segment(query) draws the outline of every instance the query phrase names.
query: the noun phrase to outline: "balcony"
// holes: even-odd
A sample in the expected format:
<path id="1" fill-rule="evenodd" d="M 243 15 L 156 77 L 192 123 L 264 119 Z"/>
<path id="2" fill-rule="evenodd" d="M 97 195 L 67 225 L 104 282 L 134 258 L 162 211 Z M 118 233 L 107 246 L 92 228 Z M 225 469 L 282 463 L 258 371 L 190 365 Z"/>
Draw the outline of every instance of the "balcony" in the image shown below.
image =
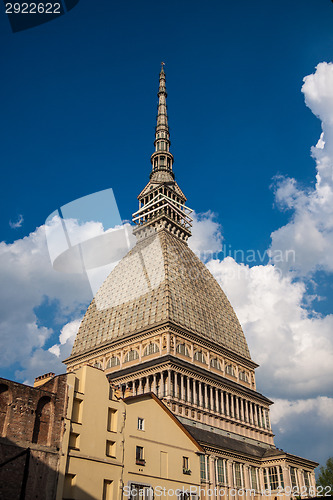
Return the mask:
<path id="1" fill-rule="evenodd" d="M 146 462 L 145 459 L 143 459 L 137 458 L 136 460 L 136 464 L 141 466 L 145 466 Z"/>
<path id="2" fill-rule="evenodd" d="M 187 468 L 183 468 L 183 474 L 187 475 L 191 475 L 192 470 L 191 472 L 191 470 Z"/>

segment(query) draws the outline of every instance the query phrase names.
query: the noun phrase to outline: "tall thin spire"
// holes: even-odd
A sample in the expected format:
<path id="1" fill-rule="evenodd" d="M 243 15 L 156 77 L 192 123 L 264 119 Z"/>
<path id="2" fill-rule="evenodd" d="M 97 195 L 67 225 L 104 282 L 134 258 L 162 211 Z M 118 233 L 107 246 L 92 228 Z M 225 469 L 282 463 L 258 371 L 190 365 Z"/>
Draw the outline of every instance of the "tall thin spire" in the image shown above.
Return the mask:
<path id="1" fill-rule="evenodd" d="M 172 168 L 174 159 L 172 154 L 170 152 L 170 138 L 168 122 L 166 98 L 167 100 L 166 79 L 164 69 L 165 62 L 161 62 L 161 69 L 159 77 L 158 103 L 157 124 L 155 130 L 155 140 L 154 142 L 155 150 L 151 157 L 152 169 L 152 173 L 158 171 L 165 171 L 169 172 L 173 175 Z"/>
<path id="2" fill-rule="evenodd" d="M 190 215 L 192 210 L 185 205 L 186 200 L 185 196 L 177 184 L 172 170 L 174 158 L 170 151 L 170 142 L 166 101 L 167 95 L 165 80 L 164 64 L 163 61 L 159 77 L 158 104 L 157 123 L 155 131 L 154 152 L 151 156 L 152 170 L 148 184 L 141 192 L 138 197 L 139 203 L 139 210 L 133 214 L 133 221 L 137 226 L 134 230 L 134 234 L 140 239 L 144 238 L 159 230 L 167 230 L 185 242 L 191 234 L 192 219 Z"/>

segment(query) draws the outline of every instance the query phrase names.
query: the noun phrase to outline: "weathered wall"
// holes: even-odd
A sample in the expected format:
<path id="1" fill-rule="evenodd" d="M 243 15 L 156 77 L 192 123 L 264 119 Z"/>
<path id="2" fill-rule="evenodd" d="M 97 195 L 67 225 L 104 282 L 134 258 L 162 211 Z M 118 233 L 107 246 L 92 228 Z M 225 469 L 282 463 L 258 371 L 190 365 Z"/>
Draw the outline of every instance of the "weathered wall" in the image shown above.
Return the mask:
<path id="1" fill-rule="evenodd" d="M 0 465 L 30 447 L 29 472 L 26 488 L 26 500 L 53 500 L 55 496 L 58 468 L 60 444 L 64 430 L 64 417 L 67 405 L 67 375 L 61 375 L 54 378 L 42 386 L 35 388 L 0 378 Z M 0 468 L 0 500 L 17 500 L 20 495 L 26 459 L 25 454 Z"/>

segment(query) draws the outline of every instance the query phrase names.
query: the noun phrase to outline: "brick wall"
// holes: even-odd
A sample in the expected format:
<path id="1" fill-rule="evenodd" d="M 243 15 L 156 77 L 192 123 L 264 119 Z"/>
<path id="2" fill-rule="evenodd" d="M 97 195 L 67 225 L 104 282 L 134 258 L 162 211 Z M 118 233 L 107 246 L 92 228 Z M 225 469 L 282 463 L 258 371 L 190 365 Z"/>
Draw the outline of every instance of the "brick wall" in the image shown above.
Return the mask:
<path id="1" fill-rule="evenodd" d="M 55 496 L 60 445 L 64 429 L 64 421 L 67 405 L 67 375 L 60 375 L 50 380 L 42 386 L 35 388 L 0 378 L 0 464 L 13 457 L 28 448 L 32 449 L 29 463 L 29 474 L 27 483 L 26 500 L 53 500 Z M 19 500 L 25 462 L 25 455 L 0 468 L 0 500 Z"/>

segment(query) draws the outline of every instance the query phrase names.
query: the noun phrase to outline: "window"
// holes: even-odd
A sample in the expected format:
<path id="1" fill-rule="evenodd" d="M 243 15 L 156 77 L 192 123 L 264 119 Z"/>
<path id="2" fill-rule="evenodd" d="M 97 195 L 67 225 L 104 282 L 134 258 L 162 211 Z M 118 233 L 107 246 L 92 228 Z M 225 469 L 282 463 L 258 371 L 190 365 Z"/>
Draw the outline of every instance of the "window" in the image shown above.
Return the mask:
<path id="1" fill-rule="evenodd" d="M 70 434 L 69 441 L 69 448 L 70 448 L 74 449 L 79 450 L 79 434 L 71 432 Z"/>
<path id="2" fill-rule="evenodd" d="M 120 365 L 120 361 L 118 357 L 116 356 L 112 356 L 108 361 L 106 368 L 112 368 Z"/>
<path id="3" fill-rule="evenodd" d="M 293 488 L 297 489 L 298 487 L 297 476 L 297 472 L 295 467 L 290 467 L 290 472 L 291 482 L 292 488 Z"/>
<path id="4" fill-rule="evenodd" d="M 244 371 L 240 371 L 239 374 L 239 380 L 246 382 L 248 382 L 248 376 L 246 372 Z"/>
<path id="5" fill-rule="evenodd" d="M 130 500 L 152 500 L 153 498 L 153 488 L 149 485 L 131 483 L 130 486 Z"/>
<path id="6" fill-rule="evenodd" d="M 190 466 L 189 465 L 189 457 L 183 456 L 183 473 L 189 475 L 191 474 Z"/>
<path id="7" fill-rule="evenodd" d="M 305 471 L 304 472 L 304 482 L 306 489 L 307 493 L 309 490 L 310 485 L 309 478 L 309 472 Z"/>
<path id="8" fill-rule="evenodd" d="M 72 474 L 65 474 L 64 486 L 63 495 L 64 498 L 74 498 L 75 487 L 76 479 L 76 475 Z"/>
<path id="9" fill-rule="evenodd" d="M 276 490 L 278 488 L 279 484 L 278 471 L 278 467 L 271 467 L 268 469 L 270 486 L 272 490 Z"/>
<path id="10" fill-rule="evenodd" d="M 159 352 L 159 348 L 157 344 L 153 343 L 150 343 L 145 349 L 143 355 L 144 356 L 146 356 L 157 353 Z"/>
<path id="11" fill-rule="evenodd" d="M 144 428 L 144 419 L 139 417 L 138 418 L 138 427 L 137 425 L 138 430 L 142 430 L 143 432 Z"/>
<path id="12" fill-rule="evenodd" d="M 116 432 L 117 430 L 117 410 L 116 410 L 112 408 L 108 408 L 108 415 L 107 426 L 107 430 L 111 432 Z"/>
<path id="13" fill-rule="evenodd" d="M 112 482 L 114 481 L 104 479 L 103 484 L 103 500 L 111 500 L 112 498 Z"/>
<path id="14" fill-rule="evenodd" d="M 200 475 L 201 481 L 209 481 L 210 476 L 209 475 L 209 459 L 208 455 L 200 455 Z"/>
<path id="15" fill-rule="evenodd" d="M 178 344 L 176 348 L 176 353 L 189 357 L 189 352 L 187 346 L 184 344 Z"/>
<path id="16" fill-rule="evenodd" d="M 210 363 L 211 367 L 217 369 L 217 370 L 221 370 L 221 366 L 220 361 L 216 358 L 212 358 Z"/>
<path id="17" fill-rule="evenodd" d="M 136 464 L 139 465 L 145 465 L 144 452 L 144 448 L 140 446 L 136 446 Z"/>
<path id="18" fill-rule="evenodd" d="M 255 467 L 250 467 L 249 473 L 250 477 L 250 480 L 251 488 L 255 490 L 258 490 L 257 470 Z"/>
<path id="19" fill-rule="evenodd" d="M 242 479 L 242 475 L 241 464 L 237 462 L 235 462 L 234 465 L 234 474 L 235 484 L 236 488 L 242 488 L 243 483 Z"/>
<path id="20" fill-rule="evenodd" d="M 226 366 L 226 374 L 233 376 L 235 376 L 235 374 L 233 366 L 229 364 L 229 365 Z"/>
<path id="21" fill-rule="evenodd" d="M 116 455 L 116 443 L 113 441 L 107 440 L 106 443 L 106 456 L 113 457 L 117 456 Z"/>
<path id="22" fill-rule="evenodd" d="M 72 417 L 72 421 L 77 423 L 81 423 L 82 415 L 82 400 L 80 400 L 76 398 L 74 398 L 73 404 Z"/>
<path id="23" fill-rule="evenodd" d="M 206 481 L 207 480 L 206 467 L 206 459 L 205 455 L 200 455 L 200 478 L 202 481 Z"/>
<path id="24" fill-rule="evenodd" d="M 226 484 L 224 470 L 224 461 L 220 458 L 218 458 L 216 462 L 216 468 L 217 482 L 221 484 Z"/>
<path id="25" fill-rule="evenodd" d="M 102 365 L 101 362 L 97 361 L 96 361 L 93 366 L 99 369 L 102 369 Z"/>
<path id="26" fill-rule="evenodd" d="M 128 362 L 135 360 L 139 358 L 138 352 L 136 350 L 132 350 L 132 348 L 126 355 L 124 361 L 125 363 Z"/>
<path id="27" fill-rule="evenodd" d="M 194 360 L 198 361 L 202 363 L 206 364 L 206 360 L 204 354 L 203 355 L 202 351 L 197 351 L 194 355 Z"/>

